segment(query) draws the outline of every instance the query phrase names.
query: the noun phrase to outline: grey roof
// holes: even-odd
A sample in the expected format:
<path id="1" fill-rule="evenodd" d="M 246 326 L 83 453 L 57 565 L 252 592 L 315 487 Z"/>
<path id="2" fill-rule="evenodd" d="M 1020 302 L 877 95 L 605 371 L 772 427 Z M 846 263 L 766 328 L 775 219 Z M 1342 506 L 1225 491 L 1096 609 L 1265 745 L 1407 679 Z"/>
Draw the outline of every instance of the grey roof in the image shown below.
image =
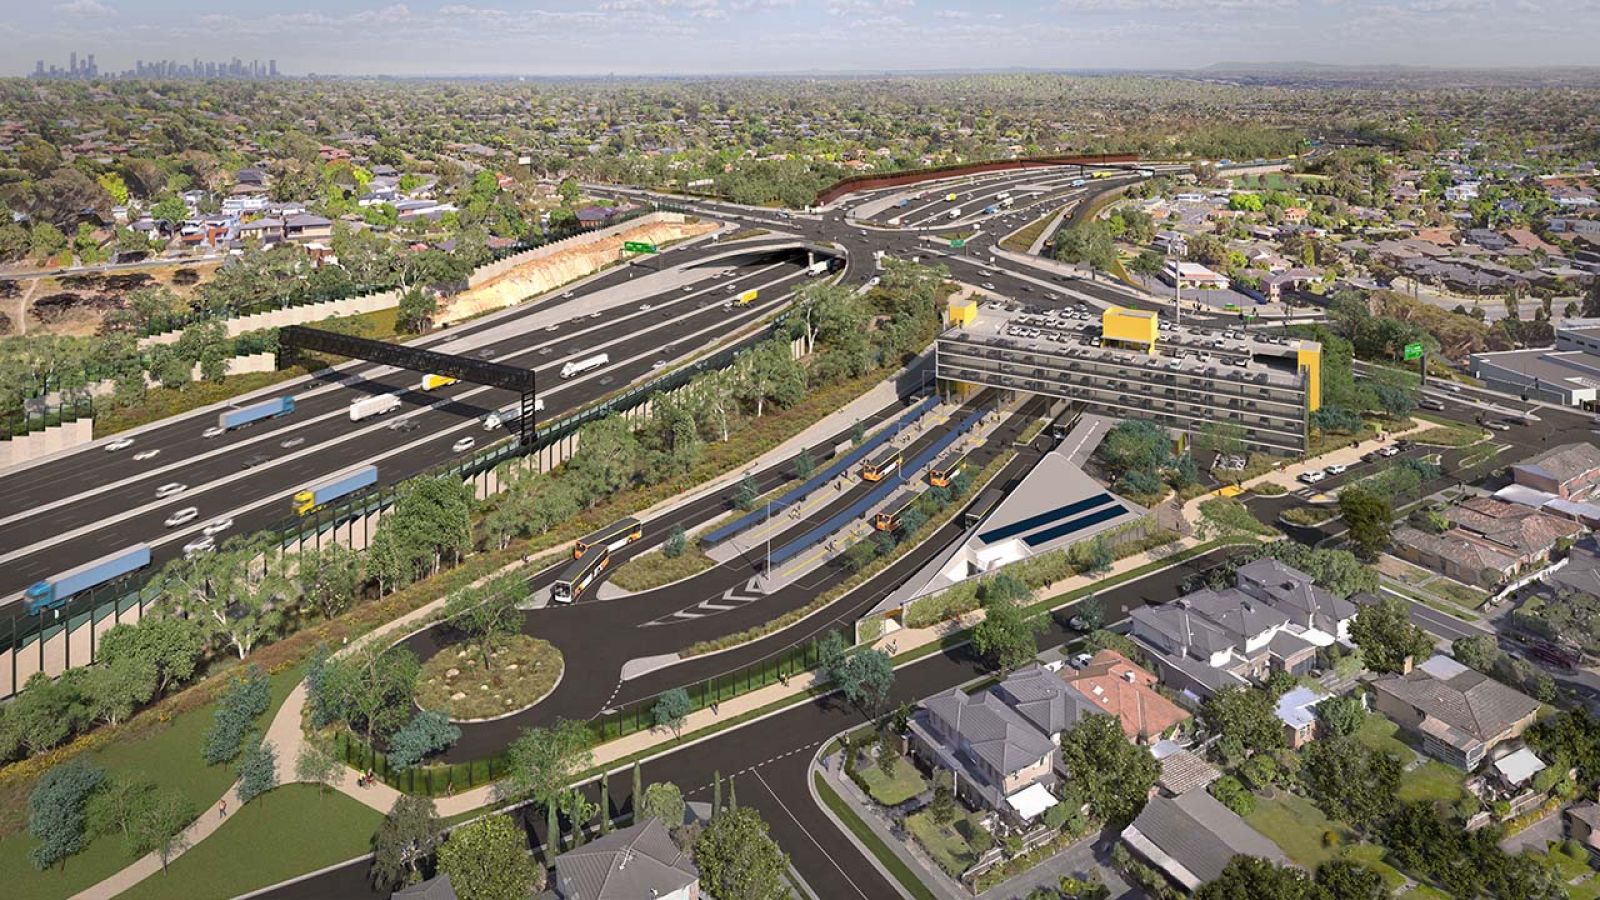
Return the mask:
<path id="1" fill-rule="evenodd" d="M 1157 606 L 1141 606 L 1130 611 L 1130 618 L 1134 621 L 1136 633 L 1141 627 L 1162 637 L 1168 645 L 1178 648 L 1192 647 L 1199 656 L 1206 656 L 1224 650 L 1233 645 L 1223 630 L 1178 602 Z"/>
<path id="2" fill-rule="evenodd" d="M 1494 740 L 1513 724 L 1536 712 L 1539 707 L 1538 701 L 1495 680 L 1446 658 L 1436 656 L 1407 674 L 1376 680 L 1372 688 L 1400 699 L 1446 726 L 1449 731 L 1480 742 Z M 1442 733 L 1435 735 L 1459 745 L 1452 734 Z"/>
<path id="3" fill-rule="evenodd" d="M 1010 675 L 995 689 L 1017 713 L 1047 735 L 1056 735 L 1071 728 L 1086 716 L 1097 711 L 1090 700 L 1064 682 L 1060 675 L 1033 664 Z"/>
<path id="4" fill-rule="evenodd" d="M 402 888 L 392 893 L 392 900 L 440 900 L 457 900 L 457 896 L 453 888 L 450 877 L 446 872 L 431 879 Z"/>
<path id="5" fill-rule="evenodd" d="M 302 213 L 287 218 L 285 224 L 289 227 L 318 227 L 332 225 L 331 220 L 323 217 L 307 213 Z"/>
<path id="6" fill-rule="evenodd" d="M 1237 588 L 1230 588 L 1220 592 L 1207 588 L 1185 596 L 1178 601 L 1203 614 L 1230 634 L 1237 643 L 1289 623 L 1288 616 Z"/>
<path id="7" fill-rule="evenodd" d="M 930 714 L 942 720 L 948 732 L 960 736 L 976 756 L 1003 775 L 1015 772 L 1050 754 L 1055 748 L 1054 742 L 1006 704 L 1002 699 L 989 692 L 973 697 L 956 688 L 928 699 L 922 704 Z"/>
<path id="8" fill-rule="evenodd" d="M 1204 882 L 1216 879 L 1234 855 L 1249 855 L 1288 865 L 1289 861 L 1277 845 L 1262 835 L 1204 790 L 1192 790 L 1175 797 L 1158 796 L 1151 799 L 1131 825 L 1153 845 Z"/>
<path id="9" fill-rule="evenodd" d="M 1265 557 L 1238 568 L 1237 575 L 1241 589 L 1256 593 L 1295 623 L 1303 627 L 1312 627 L 1333 634 L 1339 622 L 1352 618 L 1356 611 L 1354 604 L 1316 586 L 1310 576 L 1273 558 Z"/>
<path id="10" fill-rule="evenodd" d="M 1547 582 L 1558 590 L 1600 596 L 1600 548 L 1593 537 L 1586 537 L 1571 548 L 1566 565 L 1547 576 Z"/>
<path id="11" fill-rule="evenodd" d="M 1200 757 L 1187 749 L 1183 749 L 1162 759 L 1159 783 L 1162 789 L 1173 795 L 1180 795 L 1198 788 L 1203 788 L 1221 777 L 1221 773 Z"/>
<path id="12" fill-rule="evenodd" d="M 1553 448 L 1513 468 L 1539 473 L 1563 483 L 1600 468 L 1600 449 L 1586 442 L 1575 442 Z"/>
<path id="13" fill-rule="evenodd" d="M 665 825 L 657 817 L 610 834 L 556 857 L 558 894 L 565 900 L 633 900 L 672 893 L 698 881 L 698 874 L 686 855 L 672 841 Z"/>

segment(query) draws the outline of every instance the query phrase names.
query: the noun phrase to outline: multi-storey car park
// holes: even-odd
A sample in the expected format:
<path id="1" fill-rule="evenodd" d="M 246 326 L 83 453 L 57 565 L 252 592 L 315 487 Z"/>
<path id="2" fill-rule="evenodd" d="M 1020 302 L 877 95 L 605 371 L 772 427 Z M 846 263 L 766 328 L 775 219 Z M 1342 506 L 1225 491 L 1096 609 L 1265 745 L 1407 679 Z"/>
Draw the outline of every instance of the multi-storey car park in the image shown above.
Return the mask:
<path id="1" fill-rule="evenodd" d="M 1216 421 L 1234 423 L 1247 450 L 1299 456 L 1307 451 L 1309 417 L 1320 405 L 1320 344 L 1314 341 L 1263 336 L 1219 328 L 1162 323 L 1155 312 L 1111 307 L 1096 320 L 1089 312 L 1057 309 L 1033 310 L 1005 302 L 964 300 L 950 305 L 949 327 L 936 342 L 936 373 L 943 382 L 1007 389 L 1061 398 L 1081 404 L 1086 410 L 1111 416 L 1150 418 L 1179 433 L 1193 433 Z"/>

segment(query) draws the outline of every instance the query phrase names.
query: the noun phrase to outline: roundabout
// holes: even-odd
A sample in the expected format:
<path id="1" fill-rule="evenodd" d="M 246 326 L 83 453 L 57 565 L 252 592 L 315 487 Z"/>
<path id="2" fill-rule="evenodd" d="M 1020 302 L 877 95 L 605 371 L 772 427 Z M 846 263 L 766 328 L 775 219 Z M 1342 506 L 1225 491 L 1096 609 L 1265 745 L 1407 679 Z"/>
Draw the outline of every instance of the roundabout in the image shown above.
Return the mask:
<path id="1" fill-rule="evenodd" d="M 564 660 L 560 651 L 549 642 L 524 634 L 517 634 L 508 637 L 485 656 L 479 648 L 463 643 L 449 644 L 422 664 L 415 691 L 415 702 L 418 708 L 441 711 L 456 723 L 494 720 L 527 710 L 545 699 L 560 682 L 564 673 Z"/>

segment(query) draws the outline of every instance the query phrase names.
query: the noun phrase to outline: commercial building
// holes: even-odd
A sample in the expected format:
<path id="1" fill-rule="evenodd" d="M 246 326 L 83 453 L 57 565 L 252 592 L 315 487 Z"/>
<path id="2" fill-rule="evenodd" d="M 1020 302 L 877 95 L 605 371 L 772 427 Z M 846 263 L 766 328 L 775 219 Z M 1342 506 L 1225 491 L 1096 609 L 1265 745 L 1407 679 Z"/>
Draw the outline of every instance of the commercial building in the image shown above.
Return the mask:
<path id="1" fill-rule="evenodd" d="M 1238 425 L 1243 443 L 1252 451 L 1298 456 L 1306 451 L 1309 416 L 1320 406 L 1321 348 L 1317 342 L 1162 323 L 1155 313 L 1114 308 L 1105 311 L 1098 322 L 1064 311 L 1026 312 L 993 302 L 952 314 L 952 325 L 936 342 L 936 372 L 944 383 L 984 386 L 1052 396 L 1078 403 L 1087 411 L 1117 418 L 1141 418 L 1156 421 L 1177 434 L 1196 433 L 1219 421 Z"/>
<path id="2" fill-rule="evenodd" d="M 1550 347 L 1473 354 L 1470 359 L 1471 373 L 1491 388 L 1543 401 L 1592 410 L 1598 408 L 1597 394 L 1600 390 L 1600 319 L 1568 319 L 1555 322 L 1555 345 Z"/>

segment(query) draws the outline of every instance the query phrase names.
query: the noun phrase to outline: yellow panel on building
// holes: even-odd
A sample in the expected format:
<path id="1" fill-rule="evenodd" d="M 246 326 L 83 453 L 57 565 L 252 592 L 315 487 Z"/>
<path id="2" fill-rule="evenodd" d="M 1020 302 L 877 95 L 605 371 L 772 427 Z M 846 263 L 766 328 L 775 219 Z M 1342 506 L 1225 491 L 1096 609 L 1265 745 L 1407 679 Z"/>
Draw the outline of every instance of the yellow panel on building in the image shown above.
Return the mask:
<path id="1" fill-rule="evenodd" d="M 949 325 L 965 327 L 974 323 L 978 312 L 977 301 L 970 300 L 952 300 L 949 305 L 948 310 Z"/>
<path id="2" fill-rule="evenodd" d="M 1300 369 L 1308 374 L 1307 395 L 1308 410 L 1314 412 L 1320 408 L 1321 357 L 1323 353 L 1319 342 L 1303 340 L 1299 344 L 1297 361 Z"/>
<path id="3" fill-rule="evenodd" d="M 1144 345 L 1147 352 L 1153 353 L 1158 336 L 1159 324 L 1157 315 L 1154 311 L 1133 310 L 1111 306 L 1103 314 L 1102 321 L 1103 339 Z"/>

